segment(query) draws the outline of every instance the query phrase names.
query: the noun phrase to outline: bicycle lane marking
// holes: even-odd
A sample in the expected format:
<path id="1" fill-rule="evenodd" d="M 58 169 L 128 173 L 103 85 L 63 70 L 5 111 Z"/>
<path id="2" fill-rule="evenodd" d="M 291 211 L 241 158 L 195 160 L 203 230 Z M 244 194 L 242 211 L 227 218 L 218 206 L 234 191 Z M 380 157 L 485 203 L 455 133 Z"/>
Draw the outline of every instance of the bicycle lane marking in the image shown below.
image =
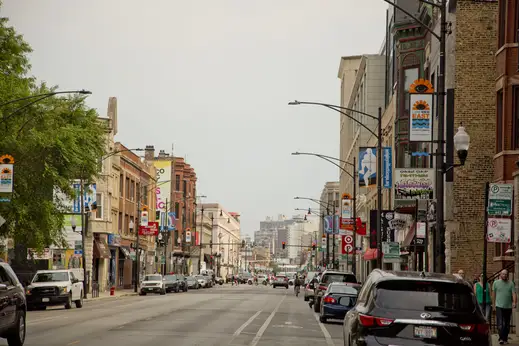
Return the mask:
<path id="1" fill-rule="evenodd" d="M 256 335 L 250 344 L 250 346 L 256 346 L 259 342 L 266 329 L 267 329 L 272 320 L 282 304 L 286 297 L 286 295 L 284 295 L 279 302 L 275 308 L 272 312 L 258 331 Z"/>
<path id="2" fill-rule="evenodd" d="M 333 346 L 335 345 L 332 338 L 330 334 L 326 328 L 324 324 L 319 321 L 319 318 L 317 314 L 314 314 L 315 317 L 317 322 L 321 329 L 325 338 L 326 342 L 328 346 Z"/>

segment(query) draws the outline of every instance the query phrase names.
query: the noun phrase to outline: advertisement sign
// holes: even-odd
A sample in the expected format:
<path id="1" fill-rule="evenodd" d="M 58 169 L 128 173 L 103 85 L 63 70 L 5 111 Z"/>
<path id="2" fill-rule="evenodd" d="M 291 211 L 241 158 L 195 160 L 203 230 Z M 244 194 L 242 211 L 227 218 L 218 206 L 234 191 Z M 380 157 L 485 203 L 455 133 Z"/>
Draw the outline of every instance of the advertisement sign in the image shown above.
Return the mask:
<path id="1" fill-rule="evenodd" d="M 354 253 L 353 242 L 354 242 L 352 234 L 349 234 L 341 236 L 342 243 L 342 254 L 352 254 Z"/>
<path id="2" fill-rule="evenodd" d="M 166 200 L 171 201 L 171 188 L 172 166 L 173 162 L 169 160 L 167 161 L 154 161 L 154 165 L 157 170 L 157 182 L 155 192 L 156 190 L 156 211 L 167 212 L 166 208 Z"/>
<path id="3" fill-rule="evenodd" d="M 142 224 L 139 228 L 139 235 L 146 236 L 157 236 L 159 232 L 159 227 L 158 222 L 148 222 L 148 226 L 142 226 Z"/>
<path id="4" fill-rule="evenodd" d="M 409 135 L 410 141 L 430 142 L 432 138 L 432 116 L 433 94 L 410 94 L 410 114 Z"/>
<path id="5" fill-rule="evenodd" d="M 360 187 L 372 187 L 376 186 L 377 174 L 377 147 L 361 147 L 359 150 L 359 170 L 358 179 Z M 382 166 L 383 172 L 382 180 L 384 188 L 392 188 L 392 152 L 390 147 L 383 148 Z"/>
<path id="6" fill-rule="evenodd" d="M 428 200 L 434 198 L 435 172 L 434 168 L 420 169 L 415 169 L 412 168 L 408 169 L 395 169 L 395 184 L 394 188 L 395 192 L 395 200 Z"/>
<path id="7" fill-rule="evenodd" d="M 395 230 L 392 225 L 391 221 L 395 218 L 394 211 L 388 210 L 383 210 L 381 214 L 381 221 L 382 219 L 381 228 L 381 242 L 395 242 Z M 377 249 L 377 210 L 370 210 L 370 248 Z"/>
<path id="8" fill-rule="evenodd" d="M 323 236 L 322 238 L 322 242 L 321 247 L 322 249 L 326 249 L 327 240 L 326 236 Z"/>
<path id="9" fill-rule="evenodd" d="M 167 229 L 168 231 L 172 231 L 176 230 L 176 213 L 174 212 L 168 212 L 167 215 Z"/>
<path id="10" fill-rule="evenodd" d="M 426 236 L 426 223 L 424 222 L 418 222 L 416 225 L 416 237 L 419 238 L 425 238 Z"/>
<path id="11" fill-rule="evenodd" d="M 511 235 L 512 221 L 511 219 L 497 218 L 489 218 L 488 220 L 487 237 L 487 241 L 495 243 L 511 243 Z"/>
<path id="12" fill-rule="evenodd" d="M 0 164 L 0 193 L 9 193 L 9 194 L 13 192 L 13 188 L 14 182 L 13 178 L 14 166 L 13 164 Z"/>
<path id="13" fill-rule="evenodd" d="M 147 227 L 148 225 L 149 220 L 148 215 L 148 211 L 144 210 L 140 212 L 142 213 L 141 214 L 140 225 L 143 226 Z"/>
<path id="14" fill-rule="evenodd" d="M 71 184 L 71 186 L 74 191 L 76 197 L 72 200 L 67 196 L 63 193 L 55 189 L 54 194 L 55 198 L 62 206 L 62 212 L 67 213 L 80 214 L 84 210 L 81 206 L 81 180 L 74 180 Z M 92 184 L 88 186 L 84 186 L 84 196 L 83 196 L 85 205 L 92 209 L 92 205 L 96 200 L 96 184 Z"/>
<path id="15" fill-rule="evenodd" d="M 351 198 L 343 198 L 341 202 L 341 218 L 344 219 L 351 219 L 352 217 L 352 210 L 353 200 L 352 202 Z M 349 196 L 344 196 L 347 197 L 351 197 Z"/>
<path id="16" fill-rule="evenodd" d="M 50 248 L 45 248 L 40 252 L 39 253 L 36 249 L 28 248 L 27 251 L 27 260 L 47 260 L 51 259 L 51 252 Z"/>
<path id="17" fill-rule="evenodd" d="M 323 220 L 324 220 L 324 232 L 328 234 L 331 234 L 333 231 L 333 217 L 329 215 L 327 216 L 325 216 Z"/>
<path id="18" fill-rule="evenodd" d="M 187 231 L 186 229 L 185 239 L 186 237 L 186 242 L 189 243 L 191 242 L 191 231 Z"/>

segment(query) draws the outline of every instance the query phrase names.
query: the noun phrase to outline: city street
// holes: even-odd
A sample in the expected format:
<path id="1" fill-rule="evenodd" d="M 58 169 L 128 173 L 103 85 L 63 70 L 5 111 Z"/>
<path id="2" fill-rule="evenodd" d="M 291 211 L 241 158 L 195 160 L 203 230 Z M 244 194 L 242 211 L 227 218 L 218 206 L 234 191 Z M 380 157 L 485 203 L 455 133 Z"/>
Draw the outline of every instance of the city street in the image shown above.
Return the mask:
<path id="1" fill-rule="evenodd" d="M 52 308 L 46 311 L 28 312 L 26 346 L 60 345 L 99 346 L 117 344 L 130 346 L 155 345 L 277 345 L 342 345 L 342 323 L 320 325 L 315 315 L 301 296 L 296 299 L 292 288 L 288 289 L 243 285 L 236 287 L 224 285 L 209 289 L 196 290 L 178 294 L 138 296 L 132 296 L 86 302 L 82 309 L 67 310 L 60 308 Z M 7 345 L 3 340 L 0 345 Z"/>

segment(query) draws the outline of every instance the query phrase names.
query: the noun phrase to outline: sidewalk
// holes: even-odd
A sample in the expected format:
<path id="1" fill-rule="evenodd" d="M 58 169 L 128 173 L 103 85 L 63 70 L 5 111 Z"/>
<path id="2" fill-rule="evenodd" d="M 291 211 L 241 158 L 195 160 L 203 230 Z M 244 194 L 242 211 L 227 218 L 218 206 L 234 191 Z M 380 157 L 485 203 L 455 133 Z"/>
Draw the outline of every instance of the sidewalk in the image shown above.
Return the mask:
<path id="1" fill-rule="evenodd" d="M 508 345 L 513 346 L 519 346 L 519 338 L 516 338 L 518 337 L 514 335 L 510 335 Z M 498 336 L 497 334 L 493 334 L 492 337 L 492 345 L 495 346 L 499 345 L 498 340 Z"/>
<path id="2" fill-rule="evenodd" d="M 111 298 L 113 299 L 126 296 L 134 296 L 138 294 L 136 293 L 135 293 L 133 289 L 116 289 L 114 295 L 112 296 L 110 295 L 110 291 L 99 292 L 99 296 L 94 298 L 92 298 L 92 294 L 90 292 L 87 296 L 89 301 L 96 301 L 98 300 Z"/>

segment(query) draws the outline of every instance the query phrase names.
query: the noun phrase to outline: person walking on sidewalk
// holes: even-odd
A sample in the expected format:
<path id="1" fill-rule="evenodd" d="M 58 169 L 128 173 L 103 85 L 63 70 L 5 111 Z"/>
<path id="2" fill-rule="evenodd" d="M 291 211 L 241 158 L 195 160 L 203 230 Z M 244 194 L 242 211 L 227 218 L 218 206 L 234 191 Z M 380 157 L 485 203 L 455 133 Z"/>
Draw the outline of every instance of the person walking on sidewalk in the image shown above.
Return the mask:
<path id="1" fill-rule="evenodd" d="M 505 269 L 501 271 L 499 280 L 494 281 L 492 289 L 493 306 L 496 312 L 497 325 L 499 333 L 499 344 L 508 344 L 508 335 L 510 331 L 510 324 L 512 309 L 515 309 L 517 304 L 517 297 L 514 282 L 509 280 L 508 271 Z"/>
<path id="2" fill-rule="evenodd" d="M 483 274 L 481 274 L 479 278 L 475 283 L 473 288 L 476 295 L 477 301 L 486 319 L 490 322 L 491 316 L 491 293 L 490 286 L 487 280 L 486 285 L 485 299 L 483 299 L 483 287 L 482 283 L 483 279 Z M 483 305 L 485 305 L 485 310 L 483 309 Z"/>

